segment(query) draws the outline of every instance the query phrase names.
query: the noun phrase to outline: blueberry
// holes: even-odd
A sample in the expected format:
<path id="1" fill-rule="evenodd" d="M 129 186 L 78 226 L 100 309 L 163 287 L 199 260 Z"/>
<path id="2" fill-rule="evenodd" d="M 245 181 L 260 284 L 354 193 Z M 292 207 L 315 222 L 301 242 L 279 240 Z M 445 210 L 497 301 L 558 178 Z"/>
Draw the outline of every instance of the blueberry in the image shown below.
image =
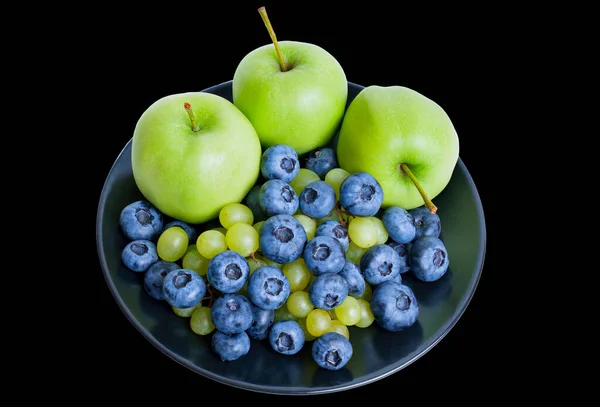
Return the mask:
<path id="1" fill-rule="evenodd" d="M 297 321 L 279 321 L 274 323 L 269 332 L 269 342 L 272 348 L 277 352 L 286 355 L 292 355 L 298 353 L 303 348 L 305 341 L 304 331 Z"/>
<path id="2" fill-rule="evenodd" d="M 389 281 L 394 282 L 401 284 L 403 283 L 403 281 L 402 274 L 398 274 L 398 275 L 391 280 Z"/>
<path id="3" fill-rule="evenodd" d="M 302 213 L 310 217 L 317 219 L 325 217 L 331 213 L 335 206 L 336 200 L 335 191 L 332 186 L 324 181 L 319 180 L 309 183 L 302 191 L 299 198 L 299 208 Z"/>
<path id="4" fill-rule="evenodd" d="M 281 144 L 268 147 L 262 154 L 260 166 L 262 176 L 267 180 L 278 179 L 288 183 L 292 181 L 298 174 L 300 167 L 299 159 L 297 153 L 292 147 Z"/>
<path id="5" fill-rule="evenodd" d="M 309 152 L 306 159 L 305 166 L 308 169 L 314 172 L 322 179 L 324 179 L 327 173 L 332 169 L 338 167 L 338 163 L 337 158 L 335 152 L 332 148 L 320 148 Z"/>
<path id="6" fill-rule="evenodd" d="M 248 262 L 243 256 L 236 252 L 231 250 L 227 250 L 216 255 L 210 260 L 208 265 L 207 280 L 215 289 L 223 293 L 234 293 L 242 289 L 248 278 L 250 272 L 250 268 Z"/>
<path id="7" fill-rule="evenodd" d="M 182 221 L 176 220 L 175 220 L 166 224 L 163 229 L 161 233 L 168 229 L 169 228 L 175 226 L 180 227 L 185 231 L 188 236 L 188 242 L 193 243 L 195 243 L 198 237 L 198 233 L 196 229 L 191 225 Z"/>
<path id="8" fill-rule="evenodd" d="M 253 319 L 252 306 L 249 300 L 244 295 L 233 293 L 229 293 L 219 296 L 214 302 L 210 311 L 211 318 L 216 330 L 228 335 L 237 334 L 246 331 L 252 325 Z"/>
<path id="9" fill-rule="evenodd" d="M 376 287 L 370 302 L 372 312 L 376 322 L 382 327 L 389 331 L 401 331 L 413 325 L 417 319 L 419 314 L 419 307 L 415 296 L 411 288 L 405 285 L 394 282 L 386 282 Z"/>
<path id="10" fill-rule="evenodd" d="M 352 357 L 353 353 L 353 349 L 350 341 L 344 336 L 336 332 L 328 332 L 315 339 L 315 340 L 312 346 L 312 357 L 319 367 L 329 370 L 338 370 L 345 366 Z"/>
<path id="11" fill-rule="evenodd" d="M 441 222 L 440 218 L 438 214 L 432 214 L 430 210 L 424 206 L 419 207 L 409 211 L 413 217 L 415 222 L 416 230 L 415 239 L 425 236 L 439 237 L 441 232 Z"/>
<path id="12" fill-rule="evenodd" d="M 299 200 L 293 188 L 286 182 L 276 179 L 266 181 L 260 188 L 259 193 L 259 205 L 267 217 L 281 214 L 294 215 L 298 209 L 299 205 Z"/>
<path id="13" fill-rule="evenodd" d="M 163 217 L 161 212 L 148 202 L 141 200 L 129 204 L 121 211 L 119 221 L 121 229 L 125 236 L 131 240 L 155 240 L 161 232 L 163 228 Z"/>
<path id="14" fill-rule="evenodd" d="M 237 334 L 229 335 L 216 331 L 211 338 L 211 346 L 213 351 L 220 357 L 222 361 L 234 361 L 247 354 L 250 348 L 250 339 L 246 333 L 242 332 Z"/>
<path id="15" fill-rule="evenodd" d="M 348 286 L 348 295 L 354 296 L 358 296 L 362 295 L 366 287 L 366 283 L 364 278 L 361 272 L 359 267 L 354 263 L 350 261 L 346 260 L 345 264 L 343 268 L 338 274 L 343 277 L 346 282 Z"/>
<path id="16" fill-rule="evenodd" d="M 368 249 L 362 257 L 360 261 L 360 268 L 366 281 L 372 285 L 378 285 L 394 279 L 400 272 L 400 268 L 403 262 L 397 252 L 390 246 L 386 244 L 378 244 Z"/>
<path id="17" fill-rule="evenodd" d="M 316 236 L 307 243 L 304 249 L 303 258 L 309 271 L 316 276 L 327 273 L 339 273 L 345 265 L 345 252 L 342 245 L 337 239 L 330 236 Z"/>
<path id="18" fill-rule="evenodd" d="M 413 217 L 408 211 L 398 206 L 391 206 L 384 211 L 381 218 L 384 226 L 390 238 L 398 243 L 410 243 L 415 237 L 416 229 Z"/>
<path id="19" fill-rule="evenodd" d="M 315 237 L 318 236 L 330 236 L 335 238 L 342 244 L 344 251 L 348 250 L 349 244 L 349 238 L 347 228 L 343 226 L 338 222 L 334 220 L 327 220 L 318 226 L 315 233 Z"/>
<path id="20" fill-rule="evenodd" d="M 122 251 L 121 256 L 122 261 L 127 268 L 136 272 L 144 272 L 159 259 L 157 252 L 156 246 L 151 240 L 133 240 L 126 245 Z"/>
<path id="21" fill-rule="evenodd" d="M 286 302 L 290 294 L 290 285 L 287 278 L 279 268 L 272 266 L 261 266 L 252 273 L 248 280 L 247 290 L 248 296 L 254 305 L 267 310 L 273 310 L 277 309 Z"/>
<path id="22" fill-rule="evenodd" d="M 448 269 L 449 263 L 449 258 L 447 250 L 442 240 L 437 237 L 427 236 L 415 240 L 412 244 L 409 253 L 409 257 L 410 269 L 413 275 L 420 280 L 428 282 L 435 281 L 442 277 Z"/>
<path id="23" fill-rule="evenodd" d="M 245 198 L 245 204 L 249 207 L 252 212 L 254 216 L 254 222 L 258 222 L 263 220 L 267 217 L 265 213 L 261 207 L 259 201 L 259 194 L 261 185 L 254 185 L 247 194 Z"/>
<path id="24" fill-rule="evenodd" d="M 380 208 L 383 201 L 383 191 L 381 186 L 377 180 L 371 175 L 365 172 L 357 172 L 347 177 L 340 186 L 340 204 L 346 211 L 355 216 L 367 217 L 376 215 Z"/>
<path id="25" fill-rule="evenodd" d="M 246 331 L 249 337 L 253 339 L 260 340 L 267 338 L 270 329 L 274 321 L 274 310 L 266 310 L 257 306 L 252 303 L 252 309 L 253 321 L 250 327 Z"/>
<path id="26" fill-rule="evenodd" d="M 400 273 L 402 274 L 407 272 L 410 270 L 409 257 L 409 250 L 411 246 L 411 243 L 398 243 L 390 239 L 386 244 L 393 248 L 399 256 L 401 261 L 400 262 Z"/>
<path id="27" fill-rule="evenodd" d="M 164 300 L 165 298 L 163 292 L 163 282 L 166 275 L 171 271 L 180 269 L 179 265 L 173 262 L 163 260 L 159 260 L 152 264 L 147 270 L 144 275 L 144 288 L 147 294 L 153 298 L 159 300 Z"/>
<path id="28" fill-rule="evenodd" d="M 300 222 L 292 216 L 288 215 L 276 215 L 265 220 L 260 230 L 259 237 L 259 243 L 260 251 L 267 259 L 280 264 L 286 264 L 291 263 L 297 259 L 302 254 L 307 240 L 307 236 L 304 228 Z"/>
<path id="29" fill-rule="evenodd" d="M 348 285 L 345 279 L 338 274 L 327 273 L 317 276 L 316 278 L 312 283 L 309 290 L 309 299 L 315 307 L 325 310 L 330 310 L 335 308 L 341 304 L 345 300 L 348 295 Z"/>
<path id="30" fill-rule="evenodd" d="M 188 308 L 197 305 L 206 294 L 206 284 L 203 278 L 194 271 L 190 269 L 176 269 L 169 272 L 165 277 L 163 283 L 163 294 L 167 302 L 172 306 L 178 308 Z"/>

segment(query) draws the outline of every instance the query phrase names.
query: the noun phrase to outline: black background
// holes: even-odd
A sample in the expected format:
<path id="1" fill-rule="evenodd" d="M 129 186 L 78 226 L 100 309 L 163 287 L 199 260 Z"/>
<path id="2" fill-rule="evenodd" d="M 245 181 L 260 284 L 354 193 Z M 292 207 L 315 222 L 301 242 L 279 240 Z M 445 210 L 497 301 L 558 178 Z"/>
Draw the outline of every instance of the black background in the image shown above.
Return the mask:
<path id="1" fill-rule="evenodd" d="M 246 53 L 271 41 L 256 8 L 265 5 L 279 40 L 295 40 L 315 43 L 332 53 L 342 65 L 349 81 L 362 85 L 402 85 L 417 90 L 440 104 L 450 116 L 460 137 L 460 155 L 474 179 L 483 203 L 488 231 L 488 246 L 483 274 L 475 295 L 459 322 L 442 341 L 413 364 L 391 376 L 366 386 L 305 401 L 351 402 L 361 396 L 379 402 L 380 397 L 411 398 L 420 403 L 435 399 L 461 400 L 475 388 L 484 390 L 495 399 L 505 394 L 504 384 L 491 378 L 508 363 L 500 337 L 504 328 L 502 309 L 501 271 L 497 265 L 494 196 L 496 187 L 494 154 L 500 113 L 494 106 L 501 90 L 504 66 L 511 62 L 504 57 L 505 44 L 498 30 L 495 9 L 440 10 L 431 5 L 417 11 L 391 2 L 342 3 L 310 2 L 222 2 L 208 6 L 199 2 L 182 3 L 170 9 L 145 4 L 144 8 L 127 13 L 117 10 L 97 10 L 95 27 L 80 23 L 97 34 L 87 40 L 93 73 L 83 72 L 96 87 L 98 94 L 110 101 L 93 107 L 97 137 L 93 147 L 94 189 L 91 195 L 93 210 L 88 220 L 92 225 L 95 220 L 95 210 L 105 178 L 118 154 L 130 138 L 139 115 L 158 98 L 174 93 L 200 90 L 232 79 L 237 64 Z M 93 341 L 92 350 L 78 356 L 82 378 L 89 371 L 100 372 L 97 380 L 85 380 L 85 387 L 99 398 L 112 396 L 116 391 L 142 403 L 164 399 L 176 404 L 189 403 L 200 405 L 213 395 L 219 398 L 240 395 L 245 402 L 275 402 L 278 397 L 234 389 L 193 373 L 165 356 L 137 332 L 118 307 L 104 280 L 95 249 L 95 243 L 90 239 L 91 280 L 87 302 L 103 327 L 91 326 L 87 340 Z"/>

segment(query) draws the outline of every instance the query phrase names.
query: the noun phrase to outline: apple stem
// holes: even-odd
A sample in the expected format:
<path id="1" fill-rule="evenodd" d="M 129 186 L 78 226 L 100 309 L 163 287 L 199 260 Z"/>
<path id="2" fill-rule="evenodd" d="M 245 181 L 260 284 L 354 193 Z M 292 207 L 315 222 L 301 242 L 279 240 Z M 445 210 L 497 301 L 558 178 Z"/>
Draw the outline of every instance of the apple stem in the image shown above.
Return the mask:
<path id="1" fill-rule="evenodd" d="M 417 189 L 425 203 L 425 204 L 432 214 L 436 213 L 438 208 L 436 206 L 429 198 L 427 194 L 410 169 L 407 164 L 401 163 L 399 166 L 400 169 L 407 174 Z"/>
<path id="2" fill-rule="evenodd" d="M 200 130 L 195 118 L 195 116 L 192 110 L 191 111 L 191 106 L 188 102 L 184 102 L 184 107 L 188 114 L 192 125 L 192 129 L 195 133 L 196 132 Z"/>
<path id="3" fill-rule="evenodd" d="M 269 19 L 266 10 L 264 6 L 258 9 L 258 11 L 261 16 L 275 47 L 277 53 L 280 66 L 282 71 L 285 72 L 287 71 L 287 67 L 283 56 L 277 40 L 276 36 Z"/>

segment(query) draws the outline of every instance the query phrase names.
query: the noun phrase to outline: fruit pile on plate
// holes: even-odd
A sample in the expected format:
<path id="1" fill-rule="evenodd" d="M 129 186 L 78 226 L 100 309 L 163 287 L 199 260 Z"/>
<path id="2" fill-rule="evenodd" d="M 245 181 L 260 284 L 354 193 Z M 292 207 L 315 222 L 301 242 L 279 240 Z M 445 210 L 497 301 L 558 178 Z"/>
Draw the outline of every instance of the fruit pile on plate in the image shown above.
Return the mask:
<path id="1" fill-rule="evenodd" d="M 274 43 L 249 52 L 239 63 L 232 82 L 233 102 L 208 92 L 189 92 L 166 96 L 153 103 L 138 120 L 132 140 L 132 166 L 135 182 L 145 199 L 131 203 L 122 210 L 119 223 L 129 241 L 122 251 L 122 261 L 130 271 L 143 273 L 144 290 L 154 299 L 167 303 L 178 316 L 190 318 L 191 331 L 199 335 L 211 335 L 212 350 L 224 361 L 236 360 L 249 352 L 252 340 L 268 340 L 274 351 L 286 355 L 297 354 L 310 342 L 314 361 L 324 369 L 339 370 L 352 358 L 351 329 L 369 327 L 374 322 L 388 331 L 400 331 L 412 326 L 419 316 L 418 300 L 401 275 L 411 272 L 419 281 L 438 281 L 448 270 L 449 256 L 441 237 L 441 223 L 432 200 L 447 186 L 458 158 L 458 138 L 450 119 L 439 105 L 415 91 L 402 86 L 367 86 L 347 105 L 347 81 L 343 69 L 332 55 L 314 44 L 277 40 L 263 7 L 259 11 Z"/>

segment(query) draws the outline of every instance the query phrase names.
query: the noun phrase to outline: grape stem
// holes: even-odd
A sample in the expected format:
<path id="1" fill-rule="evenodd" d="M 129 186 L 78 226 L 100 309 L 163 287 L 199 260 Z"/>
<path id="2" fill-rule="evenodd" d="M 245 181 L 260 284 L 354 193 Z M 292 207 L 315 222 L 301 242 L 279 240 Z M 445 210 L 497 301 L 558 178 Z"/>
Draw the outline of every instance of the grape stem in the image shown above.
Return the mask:
<path id="1" fill-rule="evenodd" d="M 401 163 L 398 167 L 400 171 L 403 171 L 411 180 L 417 189 L 423 199 L 425 204 L 432 214 L 436 213 L 438 209 L 434 203 L 430 199 L 425 191 L 414 175 L 406 163 Z"/>
<path id="2" fill-rule="evenodd" d="M 255 252 L 253 252 L 249 255 L 252 257 L 256 264 L 259 264 L 259 262 L 256 258 L 255 256 Z"/>
<path id="3" fill-rule="evenodd" d="M 267 14 L 265 7 L 264 6 L 257 9 L 267 29 L 276 50 L 278 56 L 278 60 L 282 71 L 285 72 L 287 71 L 287 66 L 278 43 L 276 36 L 270 21 Z"/>
<path id="4" fill-rule="evenodd" d="M 192 130 L 195 132 L 199 131 L 200 129 L 198 125 L 194 114 L 192 110 L 191 111 L 191 106 L 188 102 L 184 102 L 184 107 L 190 119 L 190 121 L 192 125 Z"/>

